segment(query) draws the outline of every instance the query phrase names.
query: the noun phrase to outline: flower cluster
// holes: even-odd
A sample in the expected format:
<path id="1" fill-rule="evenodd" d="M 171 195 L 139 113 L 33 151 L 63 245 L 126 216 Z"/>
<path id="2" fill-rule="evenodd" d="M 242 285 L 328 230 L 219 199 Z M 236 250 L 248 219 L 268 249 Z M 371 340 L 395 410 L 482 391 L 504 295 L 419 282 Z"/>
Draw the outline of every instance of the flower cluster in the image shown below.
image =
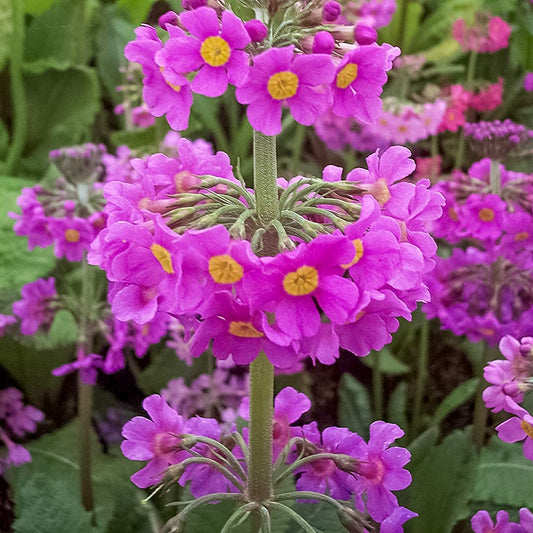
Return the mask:
<path id="1" fill-rule="evenodd" d="M 21 214 L 9 213 L 16 221 L 13 229 L 17 235 L 28 237 L 28 246 L 30 250 L 37 246 L 45 248 L 53 244 L 55 255 L 59 258 L 65 257 L 68 261 L 80 261 L 97 233 L 103 226 L 101 182 L 104 170 L 101 162 L 105 147 L 90 144 L 50 152 L 50 158 L 61 174 L 52 189 L 39 185 L 29 188 L 24 188 L 16 203 L 22 210 Z"/>
<path id="2" fill-rule="evenodd" d="M 429 298 L 421 277 L 434 267 L 435 244 L 427 233 L 426 224 L 441 214 L 442 197 L 429 191 L 427 179 L 414 184 L 401 181 L 415 169 L 408 150 L 397 146 L 368 157 L 369 169 L 354 169 L 341 181 L 342 168 L 326 167 L 323 180 L 298 178 L 279 184 L 280 219 L 267 229 L 261 227 L 254 210 L 255 195 L 234 179 L 226 154 L 211 155 L 181 138 L 178 159 L 159 154 L 132 162 L 140 179 L 135 183 L 109 182 L 104 188 L 108 225 L 94 241 L 88 260 L 103 267 L 112 285 L 109 297 L 115 317 L 143 324 L 153 321 L 157 313 L 168 313 L 187 325 L 187 331 L 194 330 L 189 346 L 191 355 L 198 357 L 212 343 L 213 354 L 221 360 L 230 357 L 235 364 L 248 364 L 262 349 L 277 368 L 290 368 L 305 356 L 332 364 L 341 346 L 361 356 L 386 344 L 398 326 L 397 316 L 409 317 L 417 302 Z M 273 257 L 260 257 L 273 242 Z"/>
<path id="3" fill-rule="evenodd" d="M 296 493 L 290 493 L 294 499 L 308 500 L 323 496 L 341 511 L 344 507 L 338 500 L 344 501 L 346 506 L 355 499 L 356 509 L 361 513 L 367 513 L 375 522 L 386 522 L 397 527 L 416 514 L 401 507 L 392 491 L 402 490 L 411 483 L 411 475 L 404 467 L 411 457 L 407 449 L 391 446 L 394 441 L 403 436 L 403 431 L 396 425 L 378 421 L 370 426 L 369 442 L 345 428 L 331 427 L 320 433 L 315 422 L 302 426 L 294 425 L 310 407 L 310 400 L 303 394 L 289 387 L 282 390 L 275 398 L 273 425 L 273 481 L 275 486 L 291 474 L 296 477 Z M 245 427 L 241 437 L 233 427 L 232 433 L 226 433 L 214 419 L 197 417 L 187 419 L 169 406 L 161 396 L 153 395 L 144 400 L 143 406 L 151 418 L 137 417 L 124 425 L 122 450 L 125 456 L 133 460 L 149 461 L 145 467 L 132 476 L 132 480 L 137 486 L 145 488 L 161 483 L 179 482 L 182 486 L 189 480 L 191 494 L 197 499 L 213 493 L 213 499 L 220 497 L 220 493 L 238 493 L 244 491 L 247 475 L 247 431 Z M 290 494 L 273 496 L 273 502 L 286 500 Z M 244 406 L 241 413 L 248 418 Z M 233 446 L 223 445 L 231 441 Z"/>
<path id="4" fill-rule="evenodd" d="M 509 24 L 499 17 L 491 15 L 485 12 L 476 12 L 473 26 L 468 26 L 464 19 L 457 19 L 452 27 L 452 33 L 453 37 L 461 46 L 463 50 L 484 53 L 496 52 L 501 49 L 508 47 L 511 28 Z"/>
<path id="5" fill-rule="evenodd" d="M 456 170 L 451 181 L 442 181 L 436 186 L 446 197 L 447 207 L 433 229 L 433 234 L 452 243 L 464 242 L 471 246 L 455 248 L 449 258 L 438 258 L 437 267 L 428 282 L 432 296 L 432 303 L 424 305 L 429 317 L 439 317 L 444 328 L 450 329 L 458 335 L 465 334 L 474 342 L 484 338 L 494 345 L 506 334 L 519 337 L 533 333 L 531 329 L 533 264 L 529 248 L 531 240 L 533 179 L 531 175 L 508 171 L 501 165 L 484 158 L 472 166 L 466 175 Z M 501 188 L 500 195 L 492 193 L 494 186 L 490 181 L 496 181 Z M 500 179 L 491 180 L 491 173 Z"/>
<path id="6" fill-rule="evenodd" d="M 527 533 L 533 530 L 533 514 L 528 508 L 521 508 L 519 511 L 519 523 L 510 522 L 509 515 L 506 511 L 498 511 L 496 515 L 496 523 L 493 522 L 488 511 L 483 510 L 479 511 L 472 517 L 471 522 L 473 533 L 486 533 L 490 532 L 499 533 Z"/>
<path id="7" fill-rule="evenodd" d="M 7 450 L 7 454 L 3 453 L 0 456 L 0 475 L 4 475 L 6 471 L 10 466 L 14 466 L 29 462 L 31 461 L 31 456 L 27 449 L 21 445 L 14 442 L 13 439 L 23 437 L 28 433 L 36 432 L 37 424 L 44 419 L 44 413 L 34 407 L 28 405 L 24 405 L 22 399 L 22 394 L 17 388 L 11 388 L 0 390 L 0 442 L 3 442 Z"/>
<path id="8" fill-rule="evenodd" d="M 380 95 L 393 61 L 400 51 L 386 44 L 379 45 L 364 36 L 352 24 L 322 26 L 327 29 L 317 32 L 314 26 L 322 20 L 331 24 L 340 13 L 340 5 L 335 2 L 326 2 L 316 19 L 318 0 L 304 4 L 297 4 L 290 10 L 282 11 L 288 18 L 286 24 L 277 25 L 275 12 L 264 22 L 257 20 L 243 21 L 230 11 L 224 9 L 221 14 L 205 5 L 190 9 L 178 15 L 171 13 L 163 17 L 162 27 L 168 36 L 165 42 L 161 41 L 155 29 L 144 25 L 136 30 L 137 39 L 126 46 L 125 52 L 128 59 L 141 65 L 144 77 L 143 98 L 153 116 L 165 116 L 173 130 L 187 129 L 194 93 L 212 97 L 221 96 L 230 85 L 235 86 L 238 103 L 247 105 L 247 116 L 252 126 L 266 135 L 276 135 L 281 132 L 282 107 L 288 107 L 294 119 L 301 124 L 312 125 L 330 106 L 335 116 L 354 117 L 366 123 L 375 121 L 381 109 Z M 353 44 L 358 35 L 361 44 Z M 280 31 L 284 26 L 288 33 Z"/>

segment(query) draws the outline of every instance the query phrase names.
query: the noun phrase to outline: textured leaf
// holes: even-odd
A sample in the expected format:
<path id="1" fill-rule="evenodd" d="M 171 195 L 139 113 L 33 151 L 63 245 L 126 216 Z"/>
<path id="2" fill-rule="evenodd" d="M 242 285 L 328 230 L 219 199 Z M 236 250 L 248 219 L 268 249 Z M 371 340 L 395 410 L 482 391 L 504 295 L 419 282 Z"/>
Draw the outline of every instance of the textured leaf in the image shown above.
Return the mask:
<path id="1" fill-rule="evenodd" d="M 81 533 L 90 533 L 94 531 L 91 525 L 91 514 L 84 509 L 77 495 L 68 484 L 59 479 L 52 479 L 44 473 L 36 473 L 21 489 L 16 501 L 16 513 L 18 517 L 13 526 L 15 533 L 70 533 L 74 532 Z"/>
<path id="2" fill-rule="evenodd" d="M 414 469 L 416 465 L 420 463 L 424 460 L 435 445 L 439 437 L 440 431 L 438 426 L 432 426 L 418 436 L 409 444 L 408 448 L 412 455 L 410 463 L 410 469 Z"/>
<path id="3" fill-rule="evenodd" d="M 479 378 L 471 378 L 458 386 L 442 401 L 436 410 L 432 420 L 432 424 L 438 425 L 451 413 L 456 409 L 471 399 L 475 395 L 479 382 Z"/>
<path id="4" fill-rule="evenodd" d="M 401 494 L 401 503 L 419 514 L 418 518 L 414 519 L 406 524 L 406 532 L 411 533 L 449 533 L 458 520 L 469 515 L 470 511 L 467 502 L 474 484 L 476 464 L 476 456 L 469 431 L 456 431 L 451 434 L 437 447 L 432 449 L 428 456 L 417 466 L 411 469 L 413 480 L 412 485 Z"/>
<path id="5" fill-rule="evenodd" d="M 135 25 L 138 25 L 145 21 L 151 7 L 153 3 L 152 0 L 118 0 L 117 6 L 124 10 L 128 13 L 130 21 Z"/>
<path id="6" fill-rule="evenodd" d="M 499 509 L 517 509 L 523 506 L 531 507 L 533 500 L 533 463 L 524 457 L 521 443 L 512 444 L 504 443 L 494 436 L 489 443 L 482 451 L 476 474 L 476 478 L 472 498 L 475 502 L 483 502 L 479 508 L 486 502 L 497 505 Z"/>
<path id="7" fill-rule="evenodd" d="M 308 503 L 304 504 L 297 504 L 294 509 L 310 523 L 317 531 L 317 533 L 346 533 L 347 530 L 343 527 L 334 508 L 330 505 L 323 503 Z M 294 529 L 289 530 L 294 532 Z"/>
<path id="8" fill-rule="evenodd" d="M 357 433 L 364 438 L 368 438 L 369 432 L 369 427 L 372 421 L 372 413 L 370 399 L 367 389 L 354 377 L 347 373 L 343 373 L 341 380 L 339 394 L 339 424 Z"/>
<path id="9" fill-rule="evenodd" d="M 361 362 L 370 368 L 374 368 L 376 360 L 379 356 L 379 368 L 382 373 L 390 375 L 401 375 L 410 371 L 409 366 L 404 363 L 394 356 L 394 355 L 390 349 L 386 347 L 377 352 L 373 351 L 366 357 L 360 358 Z"/>
<path id="10" fill-rule="evenodd" d="M 407 382 L 403 381 L 399 383 L 390 396 L 388 404 L 387 415 L 388 413 L 387 421 L 398 425 L 403 428 L 407 428 L 408 424 L 407 415 L 407 403 L 408 391 Z"/>

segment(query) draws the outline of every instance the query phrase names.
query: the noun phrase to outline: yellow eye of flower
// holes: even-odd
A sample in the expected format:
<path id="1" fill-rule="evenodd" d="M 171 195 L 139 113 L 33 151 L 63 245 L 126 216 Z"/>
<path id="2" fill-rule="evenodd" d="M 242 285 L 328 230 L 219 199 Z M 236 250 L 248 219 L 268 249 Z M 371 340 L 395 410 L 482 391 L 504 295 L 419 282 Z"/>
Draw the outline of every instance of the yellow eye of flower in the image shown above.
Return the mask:
<path id="1" fill-rule="evenodd" d="M 318 272 L 315 268 L 308 266 L 302 266 L 295 271 L 286 274 L 283 280 L 283 285 L 284 289 L 289 295 L 298 296 L 310 294 L 318 287 L 319 277 Z"/>
<path id="2" fill-rule="evenodd" d="M 523 419 L 520 423 L 520 425 L 521 427 L 528 437 L 533 439 L 533 426 L 524 420 Z"/>
<path id="3" fill-rule="evenodd" d="M 162 246 L 158 244 L 153 243 L 150 248 L 151 252 L 160 264 L 164 271 L 169 274 L 174 274 L 175 272 L 173 268 L 170 252 Z"/>
<path id="4" fill-rule="evenodd" d="M 79 242 L 80 238 L 80 232 L 74 229 L 67 229 L 64 234 L 66 242 L 74 243 Z"/>
<path id="5" fill-rule="evenodd" d="M 355 249 L 355 255 L 351 262 L 350 263 L 341 265 L 343 269 L 344 268 L 347 269 L 359 262 L 359 260 L 363 257 L 364 251 L 364 247 L 361 239 L 356 239 L 352 241 Z"/>
<path id="6" fill-rule="evenodd" d="M 240 337 L 249 338 L 257 338 L 264 337 L 264 334 L 256 329 L 251 322 L 237 321 L 231 321 L 229 327 L 229 333 L 236 336 Z"/>
<path id="7" fill-rule="evenodd" d="M 210 275 L 216 283 L 224 284 L 235 283 L 241 280 L 244 274 L 242 266 L 229 255 L 218 255 L 210 258 L 208 267 Z"/>
<path id="8" fill-rule="evenodd" d="M 268 91 L 272 98 L 276 100 L 282 100 L 293 97 L 296 93 L 299 85 L 299 80 L 297 75 L 289 71 L 282 71 L 274 74 L 270 77 L 267 86 Z"/>
<path id="9" fill-rule="evenodd" d="M 201 56 L 208 65 L 215 67 L 221 66 L 227 63 L 231 55 L 231 49 L 229 45 L 222 37 L 216 36 L 212 36 L 205 39 L 202 44 L 200 50 Z"/>
<path id="10" fill-rule="evenodd" d="M 358 75 L 358 65 L 354 63 L 347 63 L 338 73 L 336 79 L 336 83 L 337 87 L 342 89 L 346 88 L 355 81 Z"/>
<path id="11" fill-rule="evenodd" d="M 489 208 L 483 208 L 479 211 L 478 215 L 479 219 L 484 222 L 489 222 L 495 219 L 495 214 L 493 210 Z"/>

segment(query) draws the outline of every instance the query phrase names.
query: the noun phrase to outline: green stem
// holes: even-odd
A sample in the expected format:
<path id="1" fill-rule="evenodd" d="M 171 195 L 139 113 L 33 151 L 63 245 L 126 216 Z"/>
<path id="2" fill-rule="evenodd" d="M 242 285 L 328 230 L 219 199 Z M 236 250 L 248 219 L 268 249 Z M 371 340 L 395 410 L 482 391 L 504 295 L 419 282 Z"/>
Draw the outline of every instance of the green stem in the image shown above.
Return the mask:
<path id="1" fill-rule="evenodd" d="M 13 132 L 11 145 L 8 153 L 6 165 L 6 171 L 8 175 L 13 175 L 18 165 L 25 143 L 27 127 L 27 119 L 25 93 L 22 71 L 23 57 L 24 27 L 24 20 L 23 3 L 19 0 L 11 0 L 13 27 L 12 35 L 10 37 L 11 42 L 10 65 L 11 95 L 14 109 L 13 122 Z"/>
<path id="2" fill-rule="evenodd" d="M 469 58 L 469 65 L 468 63 L 466 82 L 465 84 L 468 89 L 470 89 L 471 84 L 475 77 L 476 66 L 477 62 L 477 51 L 472 51 Z M 463 163 L 465 148 L 465 143 L 464 128 L 461 128 L 459 134 L 459 138 L 457 151 L 455 164 L 455 168 L 461 169 Z"/>
<path id="3" fill-rule="evenodd" d="M 409 0 L 402 0 L 401 3 L 399 17 L 399 24 L 397 44 L 401 49 L 403 54 L 405 53 L 404 49 L 405 43 L 404 43 L 406 35 L 407 11 L 408 13 Z"/>
<path id="4" fill-rule="evenodd" d="M 257 131 L 254 131 L 253 151 L 254 167 L 254 187 L 257 205 L 257 211 L 259 218 L 265 227 L 274 219 L 278 218 L 280 213 L 278 196 L 276 146 L 276 138 L 273 136 L 266 136 Z"/>
<path id="5" fill-rule="evenodd" d="M 428 371 L 429 347 L 429 321 L 425 318 L 420 332 L 419 353 L 417 364 L 417 375 L 414 402 L 413 405 L 413 416 L 411 424 L 411 439 L 415 438 L 418 433 L 421 426 L 421 409 L 425 391 Z"/>
<path id="6" fill-rule="evenodd" d="M 78 377 L 78 405 L 80 449 L 80 483 L 82 503 L 86 511 L 92 511 L 94 507 L 94 502 L 91 475 L 91 466 L 92 406 L 93 390 L 90 384 L 84 383 L 79 372 Z M 90 305 L 92 286 L 91 271 L 86 259 L 85 253 L 81 263 L 81 302 L 79 315 L 77 349 L 77 356 L 81 353 L 83 358 L 90 353 L 91 345 L 88 324 L 89 319 L 88 312 Z"/>
<path id="7" fill-rule="evenodd" d="M 249 465 L 248 496 L 251 501 L 261 504 L 270 500 L 272 496 L 272 439 L 273 395 L 274 367 L 262 351 L 250 365 L 250 422 L 249 445 Z M 252 517 L 252 531 L 257 532 L 260 526 L 261 518 L 259 512 L 253 512 Z"/>
<path id="8" fill-rule="evenodd" d="M 491 192 L 494 194 L 501 195 L 501 181 L 500 162 L 497 160 L 491 160 L 490 165 L 490 184 Z"/>
<path id="9" fill-rule="evenodd" d="M 374 403 L 374 415 L 375 419 L 380 420 L 383 418 L 383 377 L 380 365 L 380 355 L 376 352 L 374 355 L 374 365 L 372 371 L 372 387 Z"/>
<path id="10" fill-rule="evenodd" d="M 483 446 L 485 439 L 486 430 L 488 418 L 488 411 L 483 400 L 482 395 L 486 385 L 483 375 L 484 368 L 488 361 L 493 358 L 489 348 L 485 343 L 485 345 L 476 370 L 476 374 L 479 378 L 479 383 L 475 398 L 473 421 L 473 441 L 476 449 L 479 453 Z"/>

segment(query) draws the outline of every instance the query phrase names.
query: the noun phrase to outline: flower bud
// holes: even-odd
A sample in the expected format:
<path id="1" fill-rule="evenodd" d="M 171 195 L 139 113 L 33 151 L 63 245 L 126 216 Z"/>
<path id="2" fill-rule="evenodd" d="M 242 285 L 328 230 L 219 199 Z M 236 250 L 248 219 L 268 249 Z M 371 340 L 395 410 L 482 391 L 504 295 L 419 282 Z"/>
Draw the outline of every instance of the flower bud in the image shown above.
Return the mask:
<path id="1" fill-rule="evenodd" d="M 333 37 L 329 32 L 325 31 L 320 31 L 315 34 L 312 46 L 312 53 L 319 53 L 330 54 L 333 52 L 335 45 L 335 41 Z"/>
<path id="2" fill-rule="evenodd" d="M 350 473 L 358 472 L 358 467 L 360 463 L 357 459 L 348 455 L 343 454 L 339 454 L 334 460 L 336 466 L 341 470 Z"/>
<path id="3" fill-rule="evenodd" d="M 173 25 L 173 26 L 177 25 L 177 24 L 179 20 L 179 16 L 173 11 L 168 11 L 159 17 L 158 22 L 159 26 L 164 30 L 168 29 L 167 28 L 167 25 Z"/>
<path id="4" fill-rule="evenodd" d="M 351 533 L 364 533 L 367 529 L 371 527 L 364 519 L 360 513 L 350 508 L 344 506 L 338 509 L 337 512 L 340 521 L 347 531 Z"/>
<path id="5" fill-rule="evenodd" d="M 358 24 L 355 28 L 354 32 L 354 36 L 357 43 L 361 45 L 368 45 L 376 42 L 377 38 L 377 34 L 376 30 L 372 27 L 362 24 Z"/>
<path id="6" fill-rule="evenodd" d="M 339 16 L 342 10 L 341 6 L 338 2 L 334 1 L 328 1 L 324 6 L 322 12 L 323 20 L 326 22 L 335 22 Z"/>
<path id="7" fill-rule="evenodd" d="M 268 34 L 268 30 L 264 23 L 257 19 L 247 21 L 244 25 L 246 30 L 250 38 L 254 42 L 262 42 L 266 38 Z"/>

